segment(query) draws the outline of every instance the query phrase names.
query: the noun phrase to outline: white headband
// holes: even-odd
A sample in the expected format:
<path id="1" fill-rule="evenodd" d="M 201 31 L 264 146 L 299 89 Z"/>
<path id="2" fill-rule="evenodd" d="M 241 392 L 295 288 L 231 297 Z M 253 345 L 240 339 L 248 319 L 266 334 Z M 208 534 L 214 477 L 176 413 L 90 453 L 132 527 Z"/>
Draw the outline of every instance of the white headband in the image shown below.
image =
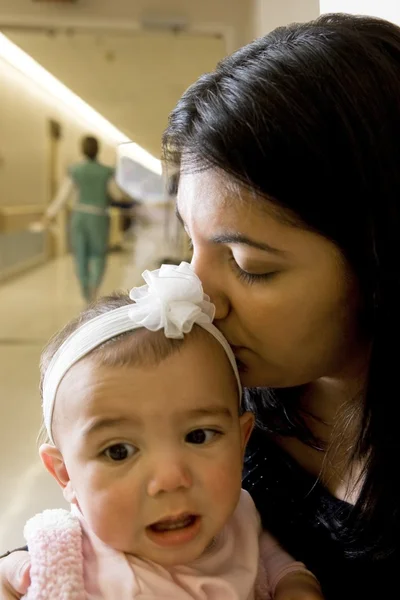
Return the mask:
<path id="1" fill-rule="evenodd" d="M 188 263 L 182 262 L 179 266 L 171 265 L 162 265 L 160 269 L 142 273 L 147 285 L 131 289 L 130 298 L 136 302 L 107 312 L 85 323 L 69 336 L 54 355 L 46 371 L 43 384 L 43 413 L 45 426 L 50 439 L 53 443 L 51 428 L 56 394 L 62 378 L 73 365 L 101 344 L 125 332 L 143 327 L 151 331 L 163 329 L 166 337 L 180 339 L 190 332 L 194 324 L 199 325 L 215 337 L 224 349 L 237 379 L 240 399 L 242 392 L 240 379 L 234 355 L 226 339 L 212 323 L 215 313 L 215 308 L 208 296 L 204 294 L 201 282 Z"/>

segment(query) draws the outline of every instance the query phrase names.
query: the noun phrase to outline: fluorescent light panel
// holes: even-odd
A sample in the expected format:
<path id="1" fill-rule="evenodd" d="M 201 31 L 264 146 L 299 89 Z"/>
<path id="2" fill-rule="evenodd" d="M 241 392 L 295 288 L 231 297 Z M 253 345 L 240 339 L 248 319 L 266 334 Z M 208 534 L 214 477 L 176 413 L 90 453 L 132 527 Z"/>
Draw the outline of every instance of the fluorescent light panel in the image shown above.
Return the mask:
<path id="1" fill-rule="evenodd" d="M 87 123 L 116 145 L 129 142 L 131 140 L 110 122 L 72 91 L 2 33 L 0 33 L 0 57 L 51 95 L 60 101 Z M 133 141 L 130 150 L 131 158 L 136 161 L 144 167 L 157 174 L 162 174 L 161 162 L 156 158 Z"/>

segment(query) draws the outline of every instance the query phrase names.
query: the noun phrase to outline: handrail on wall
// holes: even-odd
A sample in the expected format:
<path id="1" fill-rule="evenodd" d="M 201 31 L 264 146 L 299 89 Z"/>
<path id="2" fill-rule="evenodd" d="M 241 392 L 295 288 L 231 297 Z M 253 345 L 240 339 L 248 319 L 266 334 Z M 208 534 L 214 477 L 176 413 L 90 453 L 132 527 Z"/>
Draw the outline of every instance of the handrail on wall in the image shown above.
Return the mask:
<path id="1" fill-rule="evenodd" d="M 13 233 L 19 231 L 27 230 L 30 224 L 35 221 L 39 220 L 45 212 L 46 206 L 38 204 L 31 204 L 29 205 L 18 205 L 0 206 L 0 233 Z M 53 240 L 53 249 L 49 252 L 50 256 L 60 256 L 66 253 L 68 247 L 66 226 L 67 222 L 69 209 L 66 206 L 57 216 L 55 220 L 56 231 L 53 230 L 53 235 L 56 239 Z M 121 229 L 120 220 L 120 210 L 112 208 L 111 213 L 110 245 L 117 245 L 122 242 L 123 233 Z"/>
<path id="2" fill-rule="evenodd" d="M 39 219 L 43 214 L 45 209 L 45 205 L 33 204 L 27 205 L 8 205 L 0 206 L 0 233 L 20 231 L 26 229 L 32 221 Z"/>

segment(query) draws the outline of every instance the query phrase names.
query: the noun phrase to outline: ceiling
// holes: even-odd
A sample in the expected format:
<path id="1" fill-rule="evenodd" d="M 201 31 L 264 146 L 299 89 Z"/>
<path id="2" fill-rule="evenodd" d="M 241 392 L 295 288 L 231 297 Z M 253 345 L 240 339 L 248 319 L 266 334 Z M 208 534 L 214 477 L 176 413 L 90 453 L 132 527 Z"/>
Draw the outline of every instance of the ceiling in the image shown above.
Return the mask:
<path id="1" fill-rule="evenodd" d="M 160 156 L 160 139 L 167 122 L 168 115 L 185 89 L 201 74 L 212 69 L 225 54 L 243 41 L 247 24 L 249 0 L 205 0 L 201 3 L 191 0 L 166 0 L 162 3 L 142 0 L 78 0 L 76 4 L 66 6 L 42 4 L 26 0 L 0 1 L 0 29 L 13 41 L 131 138 L 155 156 Z M 183 32 L 174 32 L 167 24 L 181 21 L 185 24 Z M 157 27 L 144 27 L 143 23 L 150 20 L 157 23 Z"/>
<path id="2" fill-rule="evenodd" d="M 79 33 L 67 35 L 63 33 L 49 35 L 42 33 L 9 33 L 10 39 L 36 59 L 42 65 L 131 138 L 154 155 L 159 156 L 161 134 L 167 123 L 168 114 L 184 91 L 200 74 L 213 68 L 218 60 L 224 55 L 224 44 L 222 39 L 184 34 L 177 36 L 165 33 L 146 33 L 138 32 L 130 35 Z"/>

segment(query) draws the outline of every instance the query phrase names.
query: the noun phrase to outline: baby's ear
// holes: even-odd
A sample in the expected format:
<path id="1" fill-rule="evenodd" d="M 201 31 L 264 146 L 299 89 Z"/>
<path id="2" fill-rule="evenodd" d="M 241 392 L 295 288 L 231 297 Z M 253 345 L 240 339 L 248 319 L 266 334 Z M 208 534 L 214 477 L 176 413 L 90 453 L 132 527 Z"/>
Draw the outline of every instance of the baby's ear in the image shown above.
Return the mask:
<path id="1" fill-rule="evenodd" d="M 66 467 L 61 452 L 56 447 L 50 444 L 42 444 L 39 449 L 39 455 L 47 471 L 51 474 L 63 490 L 63 494 L 66 501 L 71 504 L 73 503 L 77 503 L 75 491 L 74 490 Z"/>
<path id="2" fill-rule="evenodd" d="M 255 421 L 253 413 L 249 412 L 246 412 L 240 416 L 239 420 L 240 420 L 241 436 L 242 450 L 244 454 L 246 447 L 254 426 Z"/>

